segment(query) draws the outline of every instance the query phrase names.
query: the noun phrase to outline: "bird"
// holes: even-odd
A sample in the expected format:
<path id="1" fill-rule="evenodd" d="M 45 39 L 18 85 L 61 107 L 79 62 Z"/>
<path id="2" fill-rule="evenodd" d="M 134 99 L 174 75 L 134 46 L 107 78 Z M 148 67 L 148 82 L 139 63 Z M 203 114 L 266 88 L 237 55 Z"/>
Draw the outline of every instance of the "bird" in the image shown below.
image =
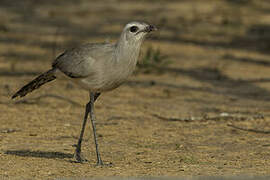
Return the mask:
<path id="1" fill-rule="evenodd" d="M 135 69 L 138 59 L 142 43 L 148 33 L 158 30 L 155 26 L 148 23 L 136 21 L 133 21 L 126 24 L 123 29 L 119 39 L 114 43 L 88 43 L 65 51 L 56 58 L 52 63 L 52 68 L 37 77 L 17 91 L 11 98 L 22 97 L 45 84 L 57 79 L 65 79 L 76 84 L 81 88 L 89 92 L 89 100 L 85 107 L 85 111 L 82 126 L 74 154 L 75 161 L 82 163 L 87 161 L 83 156 L 81 152 L 81 145 L 86 124 L 89 114 L 91 121 L 96 152 L 97 161 L 97 165 L 100 166 L 104 165 L 99 150 L 99 146 L 97 138 L 96 131 L 94 108 L 94 104 L 98 97 L 104 92 L 110 91 L 118 87 L 125 82 Z"/>

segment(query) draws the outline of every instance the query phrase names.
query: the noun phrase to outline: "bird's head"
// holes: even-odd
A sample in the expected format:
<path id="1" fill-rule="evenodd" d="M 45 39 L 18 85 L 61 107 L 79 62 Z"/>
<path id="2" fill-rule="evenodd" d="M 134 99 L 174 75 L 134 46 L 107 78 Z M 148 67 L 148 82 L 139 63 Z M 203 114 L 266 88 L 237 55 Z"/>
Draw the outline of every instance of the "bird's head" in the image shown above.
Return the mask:
<path id="1" fill-rule="evenodd" d="M 125 27 L 122 33 L 122 37 L 123 35 L 125 39 L 127 41 L 133 42 L 136 41 L 142 41 L 147 34 L 153 31 L 155 31 L 158 29 L 154 26 L 143 22 L 129 22 Z"/>

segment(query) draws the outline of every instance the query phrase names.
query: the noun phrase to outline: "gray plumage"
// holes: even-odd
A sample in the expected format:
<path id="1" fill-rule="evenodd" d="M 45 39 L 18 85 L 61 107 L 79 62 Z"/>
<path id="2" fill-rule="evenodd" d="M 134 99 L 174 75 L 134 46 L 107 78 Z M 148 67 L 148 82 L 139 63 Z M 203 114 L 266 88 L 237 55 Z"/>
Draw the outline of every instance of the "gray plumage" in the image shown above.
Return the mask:
<path id="1" fill-rule="evenodd" d="M 123 83 L 134 70 L 137 63 L 141 45 L 146 34 L 157 29 L 153 26 L 142 22 L 131 22 L 126 25 L 123 30 L 119 39 L 116 43 L 103 43 L 87 44 L 66 51 L 55 59 L 52 64 L 52 69 L 44 73 L 23 87 L 11 97 L 14 98 L 18 96 L 22 97 L 46 83 L 56 79 L 64 78 L 72 81 L 84 89 L 89 91 L 92 99 L 86 106 L 85 118 L 84 121 L 86 121 L 88 113 L 92 113 L 94 102 L 100 94 L 102 92 L 111 90 L 116 88 Z M 84 122 L 76 152 L 75 156 L 78 161 L 82 160 L 80 153 L 80 142 L 84 129 Z M 98 159 L 98 164 L 101 166 L 102 162 L 99 156 L 97 141 L 95 137 L 96 148 Z M 95 126 L 93 123 L 94 115 L 92 114 L 91 118 L 93 127 L 94 135 L 95 136 Z"/>

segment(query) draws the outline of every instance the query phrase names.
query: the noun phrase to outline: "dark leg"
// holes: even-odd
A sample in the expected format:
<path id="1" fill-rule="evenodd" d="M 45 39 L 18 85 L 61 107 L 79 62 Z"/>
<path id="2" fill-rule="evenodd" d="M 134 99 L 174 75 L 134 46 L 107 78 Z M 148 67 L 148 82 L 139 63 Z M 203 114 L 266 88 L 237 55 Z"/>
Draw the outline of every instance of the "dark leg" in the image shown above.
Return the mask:
<path id="1" fill-rule="evenodd" d="M 95 93 L 94 98 L 94 103 L 100 95 L 102 93 Z M 91 94 L 90 97 L 91 99 Z"/>
<path id="2" fill-rule="evenodd" d="M 80 135 L 76 148 L 74 158 L 75 156 L 76 161 L 81 162 L 83 162 L 87 160 L 83 158 L 81 154 L 81 145 L 83 138 L 83 136 L 87 120 L 88 114 L 90 113 L 91 105 L 91 98 L 90 96 L 90 100 L 86 105 L 85 112 L 82 128 L 80 134 Z M 100 93 L 96 93 L 94 97 L 94 102 L 99 97 Z"/>
<path id="3" fill-rule="evenodd" d="M 81 154 L 81 144 L 83 139 L 83 135 L 84 133 L 85 127 L 87 120 L 88 115 L 90 111 L 90 105 L 91 107 L 90 100 L 86 105 L 84 118 L 82 128 L 80 134 L 80 135 L 76 148 L 74 158 L 75 156 L 76 161 L 81 162 L 82 162 L 86 161 L 87 160 L 83 158 Z"/>
<path id="4" fill-rule="evenodd" d="M 96 131 L 95 121 L 94 108 L 94 103 L 97 98 L 100 94 L 90 93 L 90 117 L 92 125 L 94 137 L 95 145 L 96 149 L 97 161 L 97 165 L 103 165 L 103 163 L 101 159 L 99 151 L 97 138 Z"/>

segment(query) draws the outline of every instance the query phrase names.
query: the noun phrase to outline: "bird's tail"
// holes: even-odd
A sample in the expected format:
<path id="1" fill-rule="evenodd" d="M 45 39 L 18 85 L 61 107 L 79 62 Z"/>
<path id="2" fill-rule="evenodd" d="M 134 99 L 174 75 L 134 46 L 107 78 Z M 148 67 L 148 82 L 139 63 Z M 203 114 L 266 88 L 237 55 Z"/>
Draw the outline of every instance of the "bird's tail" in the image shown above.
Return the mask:
<path id="1" fill-rule="evenodd" d="M 29 83 L 24 86 L 12 96 L 12 99 L 18 97 L 16 96 L 22 97 L 36 89 L 37 89 L 44 84 L 53 80 L 56 79 L 55 72 L 55 70 L 53 69 L 50 70 L 42 74 L 33 80 Z"/>

